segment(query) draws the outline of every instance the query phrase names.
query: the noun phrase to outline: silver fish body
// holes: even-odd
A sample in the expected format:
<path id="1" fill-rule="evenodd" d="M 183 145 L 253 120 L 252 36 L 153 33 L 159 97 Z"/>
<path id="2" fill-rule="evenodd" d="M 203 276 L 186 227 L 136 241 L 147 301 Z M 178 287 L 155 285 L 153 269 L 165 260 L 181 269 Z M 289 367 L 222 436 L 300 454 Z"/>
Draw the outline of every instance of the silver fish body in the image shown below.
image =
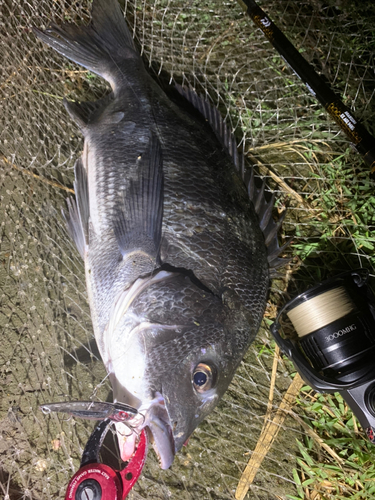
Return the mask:
<path id="1" fill-rule="evenodd" d="M 35 30 L 38 37 L 62 54 L 103 77 L 111 84 L 112 94 L 95 103 L 65 103 L 68 111 L 81 128 L 85 141 L 83 156 L 76 162 L 75 200 L 69 200 L 68 227 L 85 262 L 87 287 L 95 337 L 113 386 L 114 400 L 136 407 L 152 433 L 163 469 L 169 467 L 175 454 L 197 426 L 214 408 L 228 387 L 243 356 L 258 331 L 265 307 L 269 281 L 269 260 L 274 259 L 279 249 L 275 237 L 277 228 L 270 216 L 272 206 L 264 201 L 261 192 L 253 203 L 231 157 L 207 124 L 173 104 L 146 71 L 134 45 L 116 0 L 93 0 L 92 22 L 88 27 L 54 26 L 45 32 Z M 123 458 L 129 455 L 132 444 L 124 443 Z"/>

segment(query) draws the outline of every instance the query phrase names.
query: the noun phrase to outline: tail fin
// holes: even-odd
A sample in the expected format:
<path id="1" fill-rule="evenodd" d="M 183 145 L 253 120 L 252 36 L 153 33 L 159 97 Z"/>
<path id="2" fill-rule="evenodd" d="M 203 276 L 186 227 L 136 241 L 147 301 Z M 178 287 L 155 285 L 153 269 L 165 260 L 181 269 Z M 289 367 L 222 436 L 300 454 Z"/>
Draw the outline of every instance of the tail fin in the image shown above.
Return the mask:
<path id="1" fill-rule="evenodd" d="M 116 82 L 116 75 L 119 71 L 118 64 L 121 60 L 132 58 L 138 58 L 139 56 L 135 49 L 134 43 L 117 0 L 93 0 L 92 19 L 88 26 L 77 26 L 66 22 L 60 27 L 54 24 L 44 32 L 34 28 L 34 32 L 38 38 L 69 59 L 101 76 L 109 82 L 114 90 Z"/>

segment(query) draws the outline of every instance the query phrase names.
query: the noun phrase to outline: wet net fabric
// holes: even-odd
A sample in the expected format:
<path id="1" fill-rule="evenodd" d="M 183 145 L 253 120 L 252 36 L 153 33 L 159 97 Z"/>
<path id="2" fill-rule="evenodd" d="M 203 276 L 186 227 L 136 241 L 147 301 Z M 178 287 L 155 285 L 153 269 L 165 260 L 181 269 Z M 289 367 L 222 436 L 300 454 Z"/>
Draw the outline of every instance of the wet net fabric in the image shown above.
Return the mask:
<path id="1" fill-rule="evenodd" d="M 267 410 L 274 353 L 267 326 L 287 298 L 320 280 L 341 271 L 362 266 L 374 273 L 374 222 L 375 198 L 370 195 L 374 187 L 366 166 L 341 132 L 242 10 L 237 1 L 153 0 L 122 3 L 129 25 L 151 73 L 164 85 L 175 82 L 191 86 L 213 103 L 227 120 L 249 162 L 255 162 L 258 176 L 267 178 L 267 190 L 277 191 L 276 215 L 289 207 L 280 240 L 281 244 L 293 236 L 293 243 L 286 253 L 292 260 L 273 284 L 263 327 L 219 406 L 196 431 L 169 471 L 161 471 L 156 457 L 151 450 L 142 476 L 129 499 L 233 499 L 241 475 L 257 443 Z M 111 398 L 111 389 L 93 339 L 82 260 L 68 236 L 61 214 L 66 198 L 73 195 L 74 163 L 82 150 L 82 136 L 65 111 L 61 99 L 96 100 L 109 90 L 101 79 L 64 59 L 36 39 L 30 28 L 68 21 L 80 23 L 89 21 L 90 2 L 59 0 L 0 1 L 1 106 L 0 121 L 0 297 L 0 496 L 10 500 L 64 498 L 67 483 L 79 466 L 81 454 L 95 423 L 54 415 L 45 417 L 37 407 L 45 402 L 95 398 L 104 401 Z M 374 135 L 375 98 L 374 47 L 375 8 L 372 3 L 328 0 L 275 0 L 260 3 L 272 19 L 339 94 Z M 301 424 L 303 410 L 295 409 L 299 416 L 288 416 L 258 472 L 246 498 L 277 499 L 297 494 L 296 458 L 306 430 Z M 291 381 L 292 366 L 279 358 L 271 419 Z M 306 498 L 324 498 L 311 496 L 316 485 L 306 485 Z"/>

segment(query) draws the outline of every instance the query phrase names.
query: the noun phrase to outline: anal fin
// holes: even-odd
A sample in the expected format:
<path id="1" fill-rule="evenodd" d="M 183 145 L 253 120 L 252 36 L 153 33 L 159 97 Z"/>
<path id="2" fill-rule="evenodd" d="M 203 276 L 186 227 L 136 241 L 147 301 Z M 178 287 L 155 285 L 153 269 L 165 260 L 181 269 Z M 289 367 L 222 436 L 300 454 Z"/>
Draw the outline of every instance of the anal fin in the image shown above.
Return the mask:
<path id="1" fill-rule="evenodd" d="M 72 239 L 76 246 L 78 251 L 83 259 L 85 258 L 85 246 L 86 248 L 85 240 L 78 211 L 76 200 L 72 197 L 66 199 L 66 203 L 68 206 L 68 214 L 62 209 L 61 211 L 64 218 L 69 235 Z"/>
<path id="2" fill-rule="evenodd" d="M 82 158 L 80 158 L 76 161 L 75 168 L 75 178 L 74 187 L 76 196 L 76 200 L 72 197 L 67 199 L 68 214 L 62 211 L 63 216 L 67 225 L 67 229 L 77 248 L 82 258 L 84 259 L 85 252 L 88 245 L 88 232 L 89 210 L 89 202 L 87 178 L 87 174 L 82 162 Z"/>
<path id="3" fill-rule="evenodd" d="M 64 97 L 63 103 L 66 109 L 70 116 L 77 124 L 81 130 L 84 130 L 87 125 L 89 124 L 93 117 L 97 115 L 101 111 L 105 109 L 114 99 L 113 93 L 112 92 L 101 99 L 94 102 L 86 101 L 83 102 L 69 101 Z"/>

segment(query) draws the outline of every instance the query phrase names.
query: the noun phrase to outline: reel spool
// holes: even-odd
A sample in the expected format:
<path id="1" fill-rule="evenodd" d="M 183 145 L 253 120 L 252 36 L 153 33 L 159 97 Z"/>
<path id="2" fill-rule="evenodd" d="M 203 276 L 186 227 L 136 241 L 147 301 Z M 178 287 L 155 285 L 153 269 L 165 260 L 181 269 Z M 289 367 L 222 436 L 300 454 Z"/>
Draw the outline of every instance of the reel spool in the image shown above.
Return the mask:
<path id="1" fill-rule="evenodd" d="M 375 442 L 374 432 L 375 428 L 375 299 L 368 285 L 368 273 L 365 268 L 341 274 L 314 287 L 293 299 L 282 308 L 271 328 L 272 333 L 280 348 L 293 362 L 304 380 L 313 388 L 319 392 L 340 392 L 366 430 L 372 442 Z M 284 314 L 288 317 L 297 335 L 296 339 L 282 337 L 279 332 Z"/>

